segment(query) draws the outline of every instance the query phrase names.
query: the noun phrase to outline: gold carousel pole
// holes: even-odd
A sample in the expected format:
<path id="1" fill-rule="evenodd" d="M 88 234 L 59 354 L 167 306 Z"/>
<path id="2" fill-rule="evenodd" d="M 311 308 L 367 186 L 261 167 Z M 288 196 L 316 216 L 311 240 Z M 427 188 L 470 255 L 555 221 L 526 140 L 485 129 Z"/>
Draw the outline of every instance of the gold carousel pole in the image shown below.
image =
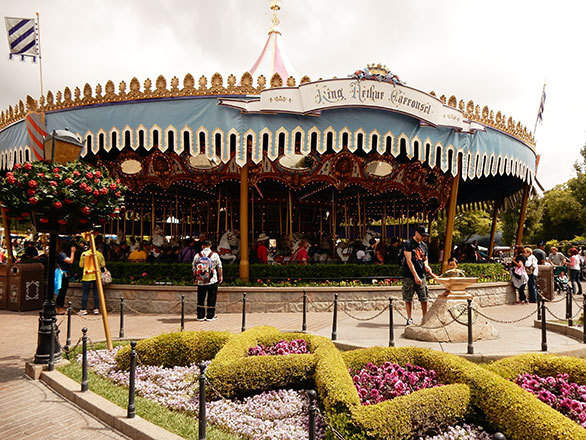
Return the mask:
<path id="1" fill-rule="evenodd" d="M 357 196 L 357 215 L 358 219 L 357 220 L 357 224 L 356 239 L 359 239 L 358 235 L 359 233 L 362 237 L 361 224 L 361 206 L 360 189 L 358 189 Z"/>
<path id="2" fill-rule="evenodd" d="M 226 195 L 225 200 L 225 215 L 224 230 L 227 231 L 229 223 L 228 222 L 229 209 L 228 202 L 228 198 Z"/>
<path id="3" fill-rule="evenodd" d="M 383 215 L 381 224 L 382 228 L 381 233 L 381 239 L 383 243 L 386 241 L 386 237 L 387 233 L 386 229 L 387 209 L 387 203 L 385 200 L 383 208 Z"/>
<path id="4" fill-rule="evenodd" d="M 496 231 L 499 209 L 499 201 L 495 200 L 493 208 L 491 229 L 489 245 L 488 256 L 490 258 L 494 257 L 493 256 L 495 240 Z"/>
<path id="5" fill-rule="evenodd" d="M 217 209 L 216 228 L 216 240 L 218 240 L 220 236 L 219 234 L 220 230 L 220 219 L 221 199 L 221 188 L 220 186 L 218 193 L 219 191 L 218 198 Z"/>
<path id="6" fill-rule="evenodd" d="M 320 221 L 319 219 L 320 230 L 319 234 L 320 240 L 320 248 L 321 246 L 323 234 L 323 212 L 321 206 L 319 209 L 319 215 Z"/>
<path id="7" fill-rule="evenodd" d="M 127 233 L 126 235 L 127 230 L 126 223 L 127 211 L 128 210 L 124 209 L 123 218 L 123 233 L 125 241 Z"/>
<path id="8" fill-rule="evenodd" d="M 515 241 L 516 246 L 522 245 L 523 237 L 523 231 L 526 218 L 526 214 L 529 196 L 530 191 L 530 187 L 527 183 L 524 187 L 523 194 L 522 202 L 519 220 L 516 237 L 516 243 Z"/>
<path id="9" fill-rule="evenodd" d="M 178 197 L 178 193 L 176 189 L 175 206 L 175 218 L 177 221 L 177 223 L 175 223 L 175 236 L 176 236 L 180 235 L 179 226 L 180 226 L 179 221 L 178 207 L 179 205 Z M 172 236 L 174 235 L 172 234 L 171 234 Z"/>
<path id="10" fill-rule="evenodd" d="M 279 201 L 279 237 L 282 237 L 283 233 L 282 222 L 282 205 Z"/>
<path id="11" fill-rule="evenodd" d="M 1 208 L 2 219 L 4 230 L 4 234 L 7 253 L 7 263 L 10 264 L 14 263 L 14 259 L 11 239 L 10 234 L 10 229 L 8 219 L 4 207 Z"/>
<path id="12" fill-rule="evenodd" d="M 448 260 L 451 256 L 453 236 L 457 202 L 460 174 L 459 170 L 452 182 L 447 216 L 445 240 L 444 251 L 442 265 L 442 273 L 446 272 L 448 265 Z M 458 170 L 461 168 L 459 163 Z"/>
<path id="13" fill-rule="evenodd" d="M 246 282 L 249 281 L 249 262 L 248 258 L 249 254 L 248 237 L 249 232 L 248 229 L 248 163 L 241 168 L 240 179 L 240 222 L 241 256 L 239 268 L 239 276 L 241 280 Z"/>
<path id="14" fill-rule="evenodd" d="M 144 234 L 144 207 L 141 207 L 141 211 L 140 216 L 141 216 L 140 221 L 140 229 L 141 241 L 143 240 Z"/>
<path id="15" fill-rule="evenodd" d="M 189 236 L 193 236 L 193 204 L 190 204 L 189 215 L 189 229 L 188 234 Z"/>
<path id="16" fill-rule="evenodd" d="M 288 190 L 288 209 L 289 213 L 288 224 L 289 224 L 288 229 L 289 233 L 288 238 L 291 243 L 293 240 L 293 222 L 292 201 L 292 192 L 290 188 Z"/>
<path id="17" fill-rule="evenodd" d="M 255 231 L 255 190 L 254 186 L 251 190 L 251 212 L 250 216 L 251 220 L 251 243 L 255 244 L 254 243 Z"/>
<path id="18" fill-rule="evenodd" d="M 120 213 L 118 213 L 116 219 L 116 235 L 118 239 L 120 235 Z"/>
<path id="19" fill-rule="evenodd" d="M 134 221 L 135 217 L 134 215 L 134 211 L 130 211 L 132 212 L 129 212 L 129 216 L 131 221 L 131 237 L 135 238 L 135 226 Z"/>
<path id="20" fill-rule="evenodd" d="M 88 239 L 87 235 L 89 235 L 90 246 L 91 250 L 91 255 L 93 260 L 95 271 L 96 281 L 99 297 L 100 302 L 99 306 L 102 317 L 105 335 L 106 337 L 107 347 L 110 351 L 113 348 L 111 339 L 106 305 L 103 287 L 102 283 L 100 267 L 98 261 L 96 250 L 95 242 L 93 233 L 89 232 L 90 233 L 86 233 L 86 240 Z"/>
<path id="21" fill-rule="evenodd" d="M 155 210 L 154 191 L 152 194 L 151 217 L 151 239 L 154 234 L 155 222 Z"/>
<path id="22" fill-rule="evenodd" d="M 335 197 L 334 188 L 332 188 L 331 212 L 332 232 L 332 257 L 335 258 L 336 254 L 336 220 L 335 201 Z"/>

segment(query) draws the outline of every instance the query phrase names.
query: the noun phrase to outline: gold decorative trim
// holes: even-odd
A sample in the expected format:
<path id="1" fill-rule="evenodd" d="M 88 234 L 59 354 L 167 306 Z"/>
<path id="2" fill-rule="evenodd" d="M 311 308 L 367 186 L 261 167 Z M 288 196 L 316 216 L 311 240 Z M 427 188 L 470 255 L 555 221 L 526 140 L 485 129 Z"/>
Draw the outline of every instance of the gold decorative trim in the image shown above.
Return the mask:
<path id="1" fill-rule="evenodd" d="M 225 86 L 223 76 L 216 72 L 212 77 L 210 86 L 205 76 L 200 77 L 196 86 L 194 76 L 189 73 L 184 77 L 182 89 L 178 77 L 172 77 L 168 87 L 166 78 L 161 75 L 157 77 L 153 91 L 151 79 L 146 79 L 141 90 L 139 80 L 135 77 L 131 78 L 128 91 L 125 80 L 119 84 L 117 93 L 115 84 L 111 80 L 107 81 L 104 88 L 98 83 L 93 92 L 90 85 L 86 83 L 82 90 L 77 86 L 72 93 L 69 87 L 55 93 L 48 91 L 46 97 L 42 96 L 38 101 L 29 96 L 26 97 L 26 105 L 21 99 L 15 107 L 10 106 L 0 113 L 0 129 L 25 118 L 27 112 L 36 111 L 50 111 L 130 100 L 143 100 L 157 98 L 216 95 L 257 95 L 267 87 L 267 79 L 261 74 L 257 79 L 257 84 L 255 88 L 252 74 L 245 72 L 238 83 L 235 75 L 229 75 Z M 533 149 L 535 148 L 535 140 L 533 134 L 523 125 L 504 115 L 499 111 L 495 112 L 486 106 L 481 108 L 471 100 L 466 103 L 453 95 L 448 98 L 441 94 L 440 101 L 463 112 L 465 118 L 512 135 Z M 270 78 L 269 87 L 284 87 L 284 81 L 277 72 Z M 294 87 L 296 83 L 295 77 L 288 77 L 285 86 Z M 300 86 L 311 81 L 308 76 L 303 76 L 299 82 Z M 436 93 L 432 90 L 431 95 L 437 97 Z"/>

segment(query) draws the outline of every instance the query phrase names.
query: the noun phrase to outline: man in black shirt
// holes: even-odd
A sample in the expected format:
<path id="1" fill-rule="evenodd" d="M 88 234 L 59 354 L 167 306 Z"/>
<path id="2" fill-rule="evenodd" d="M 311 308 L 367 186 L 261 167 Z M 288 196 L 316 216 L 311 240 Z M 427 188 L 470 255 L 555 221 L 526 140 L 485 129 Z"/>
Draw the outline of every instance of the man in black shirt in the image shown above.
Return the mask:
<path id="1" fill-rule="evenodd" d="M 533 255 L 537 258 L 539 266 L 545 264 L 546 258 L 547 260 L 547 255 L 544 250 L 545 243 L 544 241 L 540 241 L 537 246 L 538 247 L 533 250 Z"/>
<path id="2" fill-rule="evenodd" d="M 426 273 L 434 276 L 428 264 L 428 247 L 424 241 L 429 235 L 427 228 L 423 226 L 417 226 L 415 230 L 415 235 L 409 240 L 404 242 L 403 251 L 404 259 L 402 267 L 403 271 L 403 277 L 402 296 L 405 303 L 407 315 L 408 319 L 406 325 L 413 325 L 412 314 L 412 302 L 414 293 L 416 293 L 421 304 L 423 318 L 427 312 L 428 290 L 426 280 Z"/>

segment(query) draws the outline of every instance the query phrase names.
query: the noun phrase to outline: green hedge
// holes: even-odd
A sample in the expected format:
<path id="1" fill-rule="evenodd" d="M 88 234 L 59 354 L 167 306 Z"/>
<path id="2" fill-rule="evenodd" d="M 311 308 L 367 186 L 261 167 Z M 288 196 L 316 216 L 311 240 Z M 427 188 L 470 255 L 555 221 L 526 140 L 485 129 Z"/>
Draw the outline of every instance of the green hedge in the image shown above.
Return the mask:
<path id="1" fill-rule="evenodd" d="M 135 349 L 141 364 L 167 367 L 180 366 L 186 366 L 206 360 L 211 360 L 232 336 L 229 332 L 209 331 L 193 331 L 189 332 L 178 332 L 162 334 L 155 337 L 138 341 Z M 117 353 L 116 360 L 119 369 L 125 370 L 129 369 L 131 348 L 128 344 Z"/>
<path id="2" fill-rule="evenodd" d="M 292 354 L 284 356 L 247 356 L 248 349 L 262 343 L 266 347 L 283 340 L 305 339 L 311 352 L 325 343 L 331 342 L 324 338 L 300 333 L 282 333 L 273 327 L 259 326 L 248 330 L 230 339 L 212 361 L 207 370 L 207 376 L 215 389 L 224 397 L 244 396 L 267 390 L 283 388 L 306 388 L 312 385 L 315 365 L 315 356 L 311 354 Z"/>
<path id="3" fill-rule="evenodd" d="M 252 264 L 250 268 L 250 279 L 253 284 L 258 280 L 265 282 L 269 280 L 350 280 L 373 277 L 380 278 L 401 278 L 401 271 L 398 265 L 337 264 L 292 265 L 274 265 Z M 145 284 L 163 283 L 167 282 L 175 284 L 193 284 L 192 265 L 184 263 L 138 263 L 108 262 L 107 267 L 111 272 L 115 282 Z M 482 278 L 500 276 L 504 274 L 502 264 L 460 264 L 461 269 L 469 276 Z M 239 264 L 223 265 L 224 277 L 227 281 L 238 279 Z M 435 273 L 439 273 L 441 265 L 435 264 L 431 267 Z"/>

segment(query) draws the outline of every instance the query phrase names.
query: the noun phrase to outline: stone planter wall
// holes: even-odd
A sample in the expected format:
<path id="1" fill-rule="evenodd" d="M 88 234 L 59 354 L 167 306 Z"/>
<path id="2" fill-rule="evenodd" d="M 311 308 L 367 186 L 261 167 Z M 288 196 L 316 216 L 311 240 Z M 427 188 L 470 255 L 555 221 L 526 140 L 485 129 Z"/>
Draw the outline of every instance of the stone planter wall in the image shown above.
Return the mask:
<path id="1" fill-rule="evenodd" d="M 388 304 L 388 298 L 393 296 L 395 308 L 404 309 L 404 304 L 401 298 L 401 287 L 374 287 L 363 286 L 359 287 L 292 287 L 280 288 L 258 287 L 220 287 L 218 292 L 217 313 L 240 313 L 242 309 L 242 293 L 247 292 L 247 311 L 252 313 L 275 312 L 301 312 L 303 292 L 306 289 L 308 300 L 308 311 L 330 311 L 335 292 L 339 294 L 339 303 L 344 305 L 346 310 L 353 311 L 383 310 Z M 185 296 L 185 314 L 194 314 L 196 305 L 197 295 L 195 286 L 145 286 L 112 284 L 105 287 L 105 294 L 108 311 L 120 311 L 120 298 L 124 297 L 126 311 L 142 313 L 165 314 L 179 314 L 181 309 L 181 295 Z M 476 283 L 468 291 L 473 294 L 477 303 L 482 307 L 515 303 L 515 293 L 510 282 Z M 79 310 L 81 301 L 81 283 L 72 283 L 68 289 L 67 300 L 72 302 L 74 310 Z M 443 286 L 430 286 L 431 301 L 444 290 Z M 87 309 L 94 307 L 91 293 Z M 419 303 L 415 299 L 414 306 L 419 308 Z"/>

